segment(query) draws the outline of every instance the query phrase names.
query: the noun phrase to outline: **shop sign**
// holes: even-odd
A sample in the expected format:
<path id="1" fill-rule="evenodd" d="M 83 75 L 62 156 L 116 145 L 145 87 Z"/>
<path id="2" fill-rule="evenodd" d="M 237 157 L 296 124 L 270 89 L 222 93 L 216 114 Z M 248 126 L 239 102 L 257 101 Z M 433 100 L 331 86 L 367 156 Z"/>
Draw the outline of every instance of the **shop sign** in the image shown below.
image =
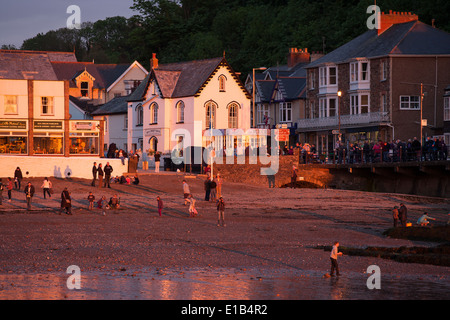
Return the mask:
<path id="1" fill-rule="evenodd" d="M 55 121 L 39 120 L 35 120 L 33 126 L 35 130 L 62 130 L 63 128 L 63 126 L 62 121 Z"/>
<path id="2" fill-rule="evenodd" d="M 275 132 L 275 139 L 278 141 L 282 141 L 286 142 L 289 141 L 290 130 L 288 129 L 276 129 Z"/>
<path id="3" fill-rule="evenodd" d="M 98 121 L 71 121 L 69 122 L 70 126 L 70 131 L 98 131 L 97 125 L 98 126 L 99 125 Z"/>
<path id="4" fill-rule="evenodd" d="M 147 129 L 149 130 L 145 130 L 145 136 L 161 136 L 161 129 Z"/>
<path id="5" fill-rule="evenodd" d="M 0 129 L 17 130 L 26 130 L 27 128 L 27 121 L 11 120 L 0 120 Z"/>

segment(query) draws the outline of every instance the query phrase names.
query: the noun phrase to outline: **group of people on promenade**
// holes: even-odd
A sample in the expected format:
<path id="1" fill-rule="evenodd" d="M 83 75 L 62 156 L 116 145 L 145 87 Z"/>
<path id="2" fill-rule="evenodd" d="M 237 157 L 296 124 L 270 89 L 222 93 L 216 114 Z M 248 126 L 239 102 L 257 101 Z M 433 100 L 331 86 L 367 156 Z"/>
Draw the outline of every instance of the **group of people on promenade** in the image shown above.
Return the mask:
<path id="1" fill-rule="evenodd" d="M 338 164 L 345 163 L 366 163 L 389 162 L 428 161 L 440 161 L 447 160 L 449 155 L 449 148 L 446 144 L 443 138 L 437 138 L 427 137 L 422 146 L 421 142 L 415 137 L 406 141 L 397 139 L 390 142 L 380 140 L 377 142 L 363 141 L 365 142 L 348 142 L 336 141 L 333 152 L 326 157 L 325 154 L 319 155 L 314 144 L 304 143 L 298 143 L 294 146 L 279 148 L 279 155 L 294 155 L 297 151 L 299 155 L 299 162 L 304 164 L 315 163 L 337 162 Z"/>

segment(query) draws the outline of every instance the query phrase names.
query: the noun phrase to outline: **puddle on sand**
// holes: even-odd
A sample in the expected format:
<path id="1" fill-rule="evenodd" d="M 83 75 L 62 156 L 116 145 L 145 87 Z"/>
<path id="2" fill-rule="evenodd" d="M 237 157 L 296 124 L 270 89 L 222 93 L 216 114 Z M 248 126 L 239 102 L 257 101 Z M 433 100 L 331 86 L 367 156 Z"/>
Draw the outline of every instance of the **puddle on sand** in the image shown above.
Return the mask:
<path id="1" fill-rule="evenodd" d="M 67 281 L 71 274 L 59 273 L 29 274 L 0 274 L 0 299 L 5 300 L 121 300 L 138 300 L 142 299 L 155 300 L 350 300 L 383 300 L 450 299 L 450 277 L 402 275 L 381 275 L 381 289 L 368 289 L 366 284 L 368 275 L 355 273 L 345 274 L 339 277 L 323 278 L 323 272 L 309 271 L 242 269 L 207 269 L 188 269 L 130 270 L 110 272 L 81 272 L 81 289 L 67 289 Z"/>

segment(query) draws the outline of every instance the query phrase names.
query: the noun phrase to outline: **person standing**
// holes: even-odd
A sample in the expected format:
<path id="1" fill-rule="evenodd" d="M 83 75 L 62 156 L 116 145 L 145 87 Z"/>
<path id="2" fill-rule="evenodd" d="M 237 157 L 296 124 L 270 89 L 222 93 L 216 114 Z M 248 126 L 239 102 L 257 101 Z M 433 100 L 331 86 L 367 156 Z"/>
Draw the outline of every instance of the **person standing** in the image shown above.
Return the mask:
<path id="1" fill-rule="evenodd" d="M 155 163 L 155 173 L 159 173 L 160 161 L 161 154 L 157 151 L 155 151 L 154 159 Z"/>
<path id="2" fill-rule="evenodd" d="M 210 176 L 208 174 L 207 178 L 204 183 L 205 195 L 205 201 L 209 201 L 210 200 L 211 184 Z"/>
<path id="3" fill-rule="evenodd" d="M 21 181 L 23 178 L 22 172 L 20 168 L 21 167 L 17 167 L 14 173 L 15 183 L 15 188 L 18 190 L 22 189 L 21 188 Z"/>
<path id="4" fill-rule="evenodd" d="M 111 165 L 110 165 L 108 161 L 107 163 L 103 170 L 105 178 L 104 185 L 104 187 L 112 188 L 110 186 L 111 175 L 113 171 L 113 169 Z"/>
<path id="5" fill-rule="evenodd" d="M 190 194 L 190 190 L 189 186 L 186 181 L 187 180 L 183 180 L 183 187 L 184 201 L 184 205 L 186 205 L 189 201 L 188 199 Z"/>
<path id="6" fill-rule="evenodd" d="M 102 188 L 103 186 L 103 178 L 104 174 L 101 162 L 98 166 L 97 172 L 98 174 L 99 184 L 99 188 Z"/>
<path id="7" fill-rule="evenodd" d="M 95 182 L 97 178 L 97 171 L 96 162 L 94 162 L 93 165 L 92 169 L 93 179 L 91 185 L 91 186 L 95 187 Z"/>
<path id="8" fill-rule="evenodd" d="M 291 182 L 291 188 L 296 188 L 297 186 L 297 168 L 293 165 L 292 169 Z"/>
<path id="9" fill-rule="evenodd" d="M 51 197 L 50 188 L 52 187 L 52 183 L 49 181 L 47 177 L 46 176 L 41 187 L 42 189 L 43 187 L 43 193 L 44 199 L 46 199 L 46 195 L 47 193 L 50 199 Z"/>
<path id="10" fill-rule="evenodd" d="M 334 275 L 334 271 L 336 271 L 336 275 L 339 276 L 340 274 L 337 259 L 338 256 L 342 256 L 342 252 L 338 252 L 339 242 L 337 241 L 335 241 L 331 251 L 330 257 L 331 263 L 331 267 L 330 276 L 332 276 Z"/>
<path id="11" fill-rule="evenodd" d="M 163 202 L 159 196 L 157 196 L 158 212 L 160 217 L 161 217 L 161 213 L 163 208 Z"/>
<path id="12" fill-rule="evenodd" d="M 196 201 L 192 195 L 193 194 L 189 194 L 189 198 L 188 196 L 187 200 L 190 204 L 189 209 L 188 209 L 190 217 L 195 217 L 198 213 L 195 207 L 195 203 Z"/>
<path id="13" fill-rule="evenodd" d="M 87 198 L 89 202 L 89 210 L 93 210 L 94 205 L 95 197 L 92 192 L 90 192 Z"/>
<path id="14" fill-rule="evenodd" d="M 25 187 L 24 192 L 26 196 L 27 208 L 28 211 L 31 210 L 31 204 L 33 195 L 34 197 L 35 190 L 34 186 L 30 183 L 32 182 L 28 182 L 27 186 Z"/>
<path id="15" fill-rule="evenodd" d="M 67 187 L 62 191 L 61 196 L 61 212 L 65 210 L 65 213 L 69 215 L 72 215 L 71 210 L 71 199 L 70 194 L 67 188 Z"/>
<path id="16" fill-rule="evenodd" d="M 8 202 L 11 202 L 12 201 L 11 196 L 12 196 L 13 184 L 12 180 L 9 176 L 8 181 L 7 189 L 8 195 Z"/>
<path id="17" fill-rule="evenodd" d="M 221 196 L 217 202 L 218 219 L 217 226 L 221 226 L 224 227 L 226 226 L 224 220 L 224 215 L 225 205 L 224 201 L 222 197 Z"/>
<path id="18" fill-rule="evenodd" d="M 217 195 L 216 190 L 217 184 L 215 180 L 216 179 L 212 179 L 210 182 L 210 195 L 211 201 L 216 201 L 217 199 Z"/>
<path id="19" fill-rule="evenodd" d="M 393 220 L 394 228 L 398 226 L 399 214 L 398 206 L 394 206 L 393 213 Z"/>
<path id="20" fill-rule="evenodd" d="M 399 217 L 401 224 L 402 227 L 406 227 L 407 215 L 407 210 L 406 206 L 402 203 L 400 204 L 399 213 Z"/>

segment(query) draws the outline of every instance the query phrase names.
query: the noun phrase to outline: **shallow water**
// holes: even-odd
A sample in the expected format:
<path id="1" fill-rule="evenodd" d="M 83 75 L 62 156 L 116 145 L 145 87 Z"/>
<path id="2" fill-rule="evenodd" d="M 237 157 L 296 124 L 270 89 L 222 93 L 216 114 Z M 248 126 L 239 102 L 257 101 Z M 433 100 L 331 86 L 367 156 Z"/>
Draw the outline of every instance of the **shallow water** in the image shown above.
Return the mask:
<path id="1" fill-rule="evenodd" d="M 314 271 L 271 270 L 249 269 L 215 269 L 207 268 L 191 270 L 171 269 L 147 270 L 128 270 L 109 272 L 81 272 L 81 289 L 68 289 L 67 281 L 71 274 L 61 273 L 29 274 L 0 274 L 0 299 L 5 300 L 153 300 L 392 300 L 415 300 L 420 299 L 445 300 L 450 298 L 450 277 L 401 275 L 381 275 L 381 289 L 368 289 L 366 283 L 369 276 L 363 273 L 349 273 L 338 277 L 324 278 L 322 273 Z"/>

